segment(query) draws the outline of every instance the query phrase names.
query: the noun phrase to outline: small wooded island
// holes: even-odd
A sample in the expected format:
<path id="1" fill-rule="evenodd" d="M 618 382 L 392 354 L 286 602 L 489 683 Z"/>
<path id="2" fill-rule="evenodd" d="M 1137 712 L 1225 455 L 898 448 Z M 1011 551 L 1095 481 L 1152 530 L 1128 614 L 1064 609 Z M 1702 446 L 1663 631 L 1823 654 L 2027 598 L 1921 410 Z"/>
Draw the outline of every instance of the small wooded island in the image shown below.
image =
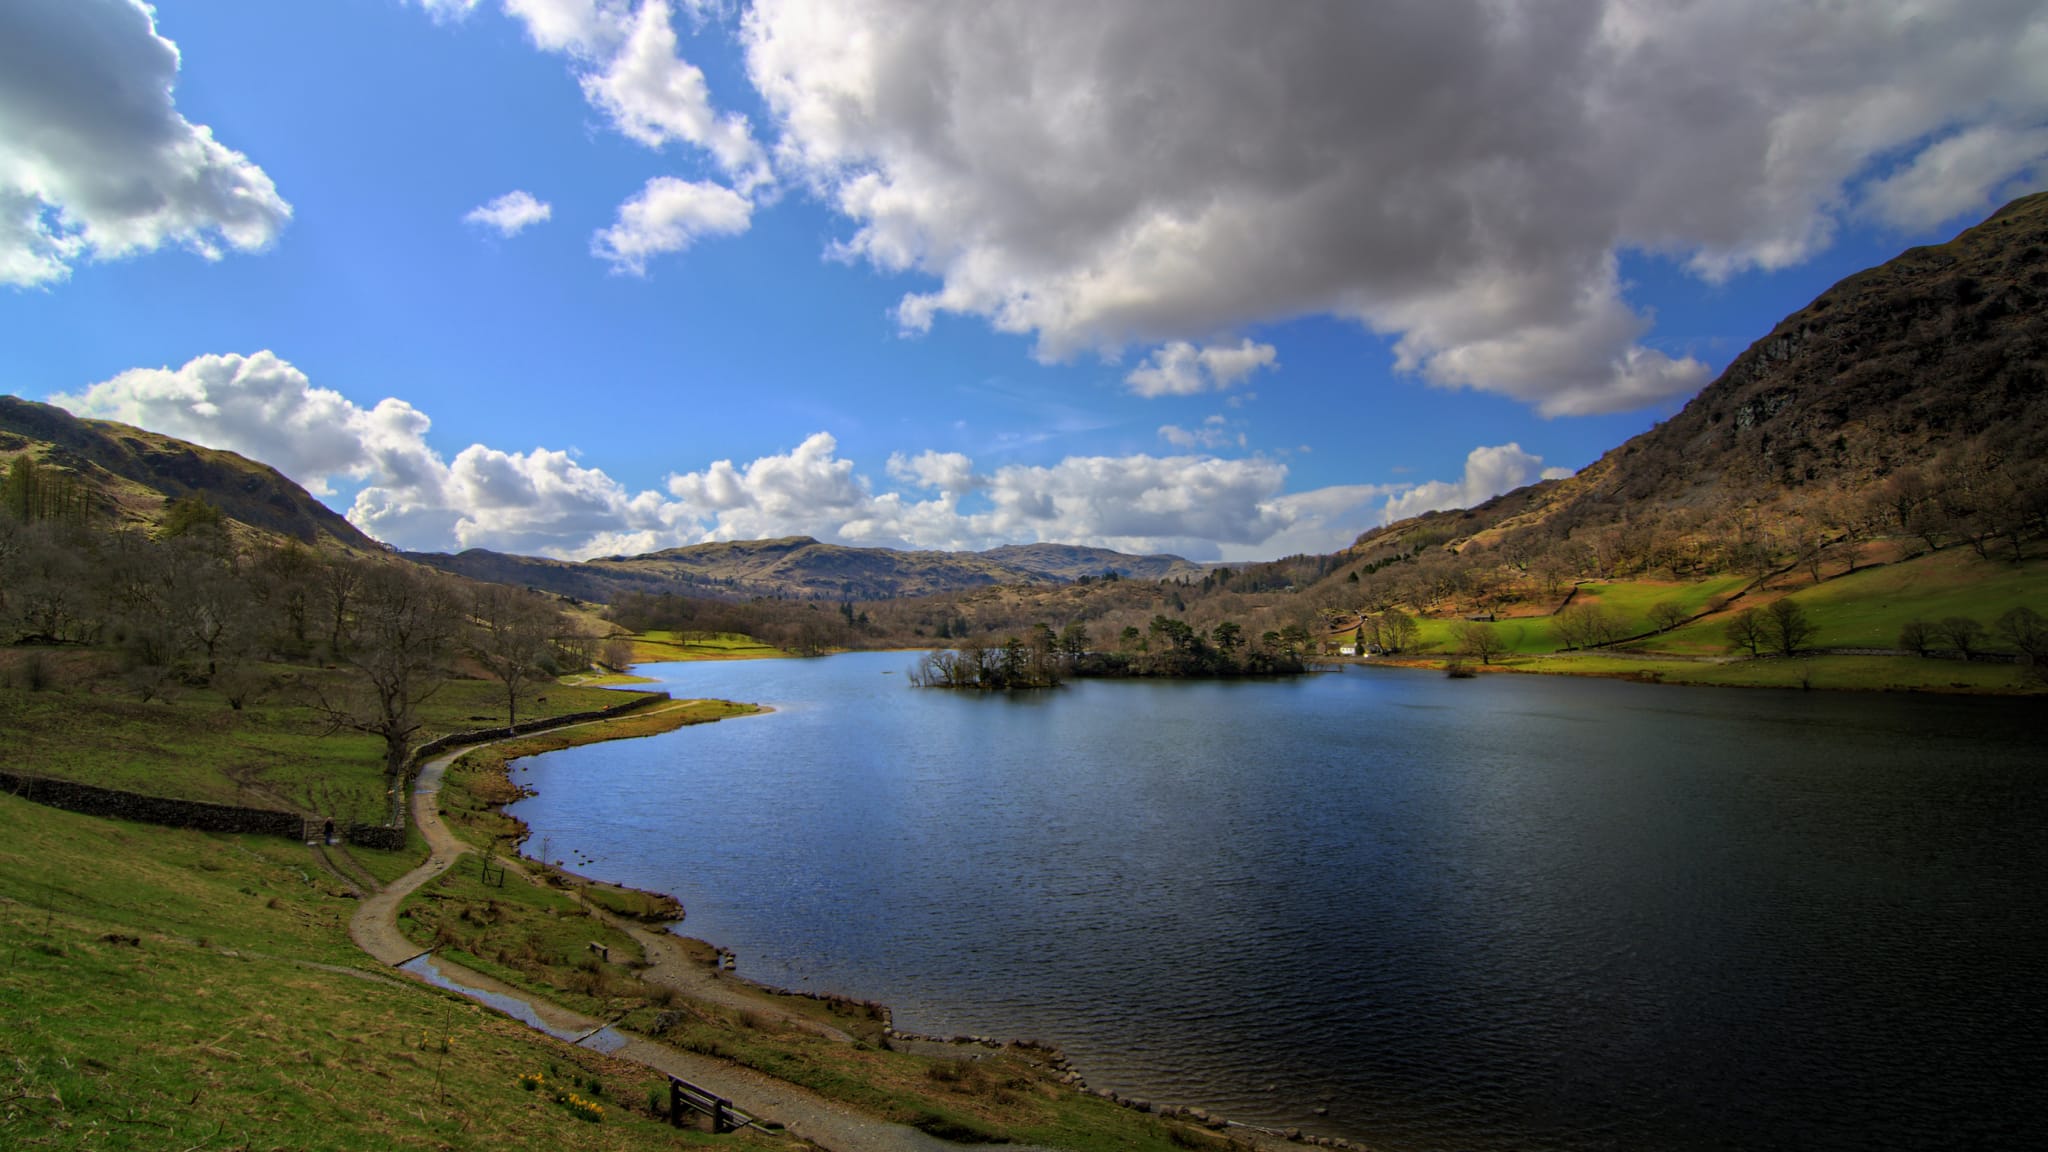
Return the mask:
<path id="1" fill-rule="evenodd" d="M 1298 626 L 1268 631 L 1249 643 L 1240 625 L 1226 619 L 1205 634 L 1182 620 L 1156 614 L 1145 631 L 1129 625 L 1120 632 L 1115 650 L 1092 650 L 1086 625 L 1073 622 L 1056 633 L 1047 623 L 1034 624 L 1027 639 L 1011 635 L 1000 645 L 989 646 L 968 638 L 954 648 L 925 653 L 909 673 L 912 686 L 978 690 L 1003 690 L 1056 687 L 1067 678 L 1160 678 L 1199 679 L 1300 674 L 1308 670 L 1303 655 L 1313 641 L 1307 630 Z"/>

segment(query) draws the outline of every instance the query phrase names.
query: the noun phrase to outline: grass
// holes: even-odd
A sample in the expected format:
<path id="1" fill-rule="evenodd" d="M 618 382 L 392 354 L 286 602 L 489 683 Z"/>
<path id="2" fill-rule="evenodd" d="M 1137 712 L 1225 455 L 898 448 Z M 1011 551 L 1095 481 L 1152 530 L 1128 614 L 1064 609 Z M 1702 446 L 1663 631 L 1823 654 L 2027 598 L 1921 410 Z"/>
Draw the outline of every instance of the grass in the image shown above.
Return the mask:
<path id="1" fill-rule="evenodd" d="M 692 1001 L 678 1014 L 683 1018 L 662 1037 L 675 1046 L 726 1059 L 807 1088 L 872 1115 L 916 1127 L 932 1135 L 965 1143 L 1012 1141 L 1080 1150 L 1171 1148 L 1202 1139 L 1154 1115 L 1132 1111 L 1055 1083 L 1038 1050 L 1015 1047 L 963 1050 L 975 1060 L 917 1055 L 865 1044 L 838 1043 L 751 1013 Z M 842 1013 L 830 1022 L 853 1032 L 860 1024 Z"/>
<path id="2" fill-rule="evenodd" d="M 205 688 L 181 688 L 171 699 L 143 702 L 126 693 L 74 687 L 59 691 L 0 690 L 0 730 L 9 734 L 8 763 L 45 775 L 183 799 L 321 813 L 343 821 L 381 822 L 386 812 L 380 740 L 353 732 L 333 732 L 324 717 L 306 705 L 278 700 L 260 701 L 234 711 L 220 694 Z M 423 737 L 504 723 L 502 692 L 495 682 L 450 680 L 422 707 Z M 522 705 L 522 719 L 583 711 L 619 704 L 622 694 L 598 688 L 552 685 Z"/>
<path id="3" fill-rule="evenodd" d="M 543 995 L 577 1011 L 609 1020 L 662 1000 L 662 990 L 638 982 L 627 962 L 640 954 L 632 939 L 591 915 L 564 891 L 508 875 L 502 886 L 483 883 L 480 857 L 465 857 L 454 867 L 407 898 L 399 912 L 399 928 L 423 950 L 433 948 L 485 974 Z M 607 949 L 616 960 L 609 963 L 590 950 L 592 943 Z"/>
<path id="4" fill-rule="evenodd" d="M 1623 634 L 1631 635 L 1653 630 L 1649 609 L 1663 600 L 1675 601 L 1691 615 L 1705 611 L 1714 600 L 1733 594 L 1748 582 L 1743 576 L 1726 576 L 1694 583 L 1643 581 L 1621 581 L 1579 584 L 1572 603 L 1591 603 L 1612 613 L 1621 623 Z M 1512 655 L 1538 655 L 1559 652 L 1565 647 L 1554 631 L 1554 616 L 1509 617 L 1491 625 L 1506 652 Z M 1457 629 L 1462 620 L 1418 619 L 1420 651 L 1451 652 L 1458 648 Z"/>
<path id="5" fill-rule="evenodd" d="M 1493 667 L 1519 671 L 1605 676 L 1684 684 L 1865 690 L 2003 693 L 2040 691 L 2015 664 L 1903 656 L 1832 654 L 1783 659 L 1733 660 L 1725 629 L 1734 610 L 1764 606 L 1786 595 L 1803 607 L 1816 629 L 1806 648 L 1895 648 L 1900 629 L 1912 618 L 1933 622 L 1949 616 L 1969 616 L 1991 629 L 1998 615 L 2022 603 L 2048 612 L 2048 571 L 2035 556 L 2026 567 L 1982 559 L 1965 547 L 1952 547 L 1812 583 L 1802 573 L 1782 575 L 1737 600 L 1730 609 L 1709 613 L 1678 628 L 1602 652 L 1564 652 L 1552 634 L 1552 617 L 1504 619 L 1493 626 L 1505 650 Z M 1698 615 L 1746 586 L 1746 577 L 1727 576 L 1690 585 L 1641 581 L 1580 585 L 1574 602 L 1594 603 L 1613 612 L 1631 633 L 1650 630 L 1649 607 L 1668 598 Z M 1413 656 L 1426 663 L 1456 650 L 1456 620 L 1419 620 L 1421 642 Z M 1994 637 L 1986 651 L 1999 650 Z"/>
<path id="6" fill-rule="evenodd" d="M 82 817 L 0 796 L 0 1063 L 0 1147 L 114 1148 L 649 1149 L 696 1143 L 759 1148 L 787 1146 L 767 1134 L 715 1138 L 671 1131 L 646 1110 L 665 1082 L 651 1071 L 562 1044 L 450 995 L 383 975 L 345 936 L 357 900 L 298 843 L 280 838 L 218 835 Z M 1077 1149 L 1164 1149 L 1214 1143 L 1210 1138 L 1056 1084 L 1042 1052 L 975 1050 L 975 1064 L 885 1050 L 880 1016 L 871 1006 L 744 988 L 777 1011 L 716 1009 L 638 980 L 638 948 L 548 880 L 487 885 L 472 858 L 409 899 L 402 923 L 421 944 L 438 944 L 460 962 L 583 1011 L 649 1031 L 664 1010 L 676 1044 L 723 1054 L 866 1111 L 956 1140 L 1027 1140 Z M 125 778 L 127 751 L 220 750 L 257 727 L 246 715 L 221 728 L 191 696 L 137 719 L 119 697 L 2 692 L 0 699 L 44 741 L 56 731 L 53 706 L 119 722 L 78 727 L 73 770 L 94 782 Z M 753 710 L 721 701 L 700 701 L 501 745 L 470 757 L 449 777 L 450 823 L 486 840 L 499 828 L 485 811 L 508 758 L 595 739 L 640 735 Z M 659 915 L 659 897 L 588 887 L 579 893 L 628 914 Z M 423 844 L 407 852 L 354 854 L 387 880 L 418 862 Z M 778 1022 L 785 1012 L 827 1022 L 859 1039 L 839 1044 Z M 556 1089 L 601 1103 L 604 1119 L 594 1125 L 551 1097 Z M 278 755 L 305 753 L 321 738 L 280 725 Z M 550 1090 L 523 1090 L 537 1076 Z"/>
<path id="7" fill-rule="evenodd" d="M 212 835 L 76 816 L 0 795 L 0 1027 L 0 1148 L 554 1149 L 581 1146 L 634 1152 L 712 1140 L 673 1132 L 644 1111 L 645 1092 L 665 1082 L 648 1070 L 558 1042 L 431 988 L 381 977 L 348 940 L 342 926 L 355 904 L 315 868 L 304 846 L 273 838 Z M 519 1076 L 536 1072 L 576 1085 L 607 1108 L 595 1126 L 517 1085 Z M 741 1137 L 738 1147 L 779 1147 L 765 1138 Z"/>
<path id="8" fill-rule="evenodd" d="M 1866 568 L 1813 585 L 1802 576 L 1778 578 L 1769 591 L 1789 594 L 1807 613 L 1817 629 L 1809 645 L 1830 648 L 1895 648 L 1901 628 L 1915 617 L 1930 622 L 1957 615 L 1974 618 L 1990 630 L 2000 614 L 2023 603 L 2048 614 L 2048 569 L 2037 559 L 2026 566 L 1982 559 L 1964 547 L 1952 547 L 1892 564 Z M 1680 652 L 1726 652 L 1725 614 L 1690 624 L 1655 642 L 1656 648 Z"/>
<path id="9" fill-rule="evenodd" d="M 679 632 L 655 630 L 631 637 L 635 663 L 768 658 L 786 657 L 788 653 L 743 634 L 731 633 Z"/>
<path id="10" fill-rule="evenodd" d="M 1717 686 L 1804 688 L 1836 690 L 2001 693 L 2039 691 L 2026 685 L 2018 666 L 1906 657 L 1843 655 L 1715 661 L 1672 660 L 1603 653 L 1576 653 L 1508 663 L 1507 670 L 1615 677 L 1663 683 Z"/>

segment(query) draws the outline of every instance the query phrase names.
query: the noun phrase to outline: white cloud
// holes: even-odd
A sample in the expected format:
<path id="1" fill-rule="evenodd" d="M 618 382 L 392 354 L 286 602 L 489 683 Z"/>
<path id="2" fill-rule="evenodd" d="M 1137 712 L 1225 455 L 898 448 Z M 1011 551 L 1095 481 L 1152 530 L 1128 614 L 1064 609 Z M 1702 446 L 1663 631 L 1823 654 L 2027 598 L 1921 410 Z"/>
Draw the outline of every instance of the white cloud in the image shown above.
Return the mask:
<path id="1" fill-rule="evenodd" d="M 623 44 L 600 71 L 585 75 L 580 83 L 590 103 L 608 113 L 619 131 L 649 148 L 659 148 L 672 141 L 682 141 L 707 150 L 724 170 L 735 177 L 741 191 L 751 191 L 772 179 L 766 160 L 744 116 L 715 113 L 702 70 L 676 55 L 677 41 L 666 0 L 647 0 L 633 18 Z"/>
<path id="2" fill-rule="evenodd" d="M 501 0 L 506 14 L 522 23 L 536 48 L 569 57 L 587 102 L 606 114 L 613 127 L 626 137 L 655 150 L 677 141 L 705 151 L 740 191 L 750 196 L 773 181 L 773 170 L 745 115 L 715 109 L 703 71 L 680 55 L 674 23 L 676 5 L 663 0 L 543 0 Z M 698 26 L 723 12 L 715 0 L 683 0 L 680 6 Z M 430 7 L 450 0 L 420 0 Z"/>
<path id="3" fill-rule="evenodd" d="M 463 218 L 465 222 L 493 229 L 505 237 L 511 237 L 528 227 L 549 220 L 552 215 L 552 207 L 548 202 L 540 201 L 524 190 L 516 190 L 498 197 L 466 214 Z"/>
<path id="4" fill-rule="evenodd" d="M 244 251 L 264 248 L 282 231 L 292 212 L 262 169 L 177 113 L 171 96 L 180 62 L 175 44 L 157 34 L 151 10 L 135 0 L 66 0 L 60 3 L 0 4 L 0 283 L 31 287 L 63 280 L 79 258 L 112 260 L 176 244 L 212 260 L 229 247 Z"/>
<path id="5" fill-rule="evenodd" d="M 1148 359 L 1126 377 L 1126 382 L 1135 394 L 1149 398 L 1172 395 L 1192 395 L 1212 390 L 1223 391 L 1239 383 L 1258 370 L 1277 366 L 1277 353 L 1273 346 L 1244 339 L 1238 346 L 1216 345 L 1199 347 L 1184 341 L 1171 342 L 1154 351 Z"/>
<path id="6" fill-rule="evenodd" d="M 671 176 L 650 179 L 640 194 L 621 205 L 615 224 L 593 236 L 592 252 L 611 263 L 619 271 L 644 276 L 647 262 L 655 256 L 683 251 L 704 235 L 744 233 L 750 225 L 752 206 L 747 200 L 726 187 L 708 182 L 687 182 Z"/>
<path id="7" fill-rule="evenodd" d="M 1504 445 L 1474 448 L 1468 455 L 1462 478 L 1456 481 L 1431 481 L 1399 489 L 1385 501 L 1380 522 L 1389 523 L 1430 511 L 1470 507 L 1539 479 L 1559 479 L 1571 475 L 1568 469 L 1542 467 L 1542 458 L 1522 450 L 1517 442 Z"/>
<path id="8" fill-rule="evenodd" d="M 1705 380 L 1705 365 L 1645 344 L 1650 323 L 1614 273 L 1619 253 L 1667 254 L 1708 279 L 1794 264 L 1819 251 L 1876 180 L 1866 208 L 1885 222 L 1916 227 L 2043 179 L 2048 11 L 2036 3 L 1929 4 L 1922 0 L 1720 0 L 1568 0 L 1535 8 L 1478 0 L 1290 4 L 1286 20 L 1233 0 L 1137 0 L 1083 10 L 1022 0 L 951 5 L 919 0 L 756 0 L 743 22 L 749 73 L 775 118 L 778 168 L 812 185 L 855 225 L 839 250 L 887 271 L 927 274 L 939 284 L 904 297 L 897 315 L 912 330 L 947 312 L 980 316 L 1001 331 L 1034 335 L 1044 358 L 1167 343 L 1131 386 L 1174 395 L 1217 385 L 1174 360 L 1172 344 L 1292 315 L 1335 314 L 1396 337 L 1401 366 L 1436 384 L 1504 392 L 1553 415 L 1629 409 L 1688 392 Z"/>
<path id="9" fill-rule="evenodd" d="M 364 408 L 336 391 L 316 386 L 296 367 L 267 351 L 248 355 L 203 355 L 177 368 L 130 370 L 78 393 L 50 398 L 80 415 L 118 420 L 261 460 L 318 492 L 359 485 L 346 515 L 364 531 L 402 548 L 439 551 L 477 547 L 567 558 L 646 551 L 700 541 L 805 535 L 854 545 L 954 549 L 1046 541 L 1103 546 L 1137 553 L 1172 552 L 1198 559 L 1253 559 L 1341 547 L 1396 505 L 1476 499 L 1521 482 L 1541 462 L 1513 445 L 1475 450 L 1462 485 L 1353 485 L 1287 493 L 1287 465 L 1264 457 L 1229 459 L 1203 454 L 1069 457 L 1045 466 L 1006 465 L 984 472 L 959 452 L 895 453 L 883 465 L 887 477 L 911 491 L 880 491 L 822 430 L 789 450 L 739 464 L 727 459 L 668 477 L 663 490 L 634 491 L 567 452 L 538 447 L 520 453 L 472 443 L 449 459 L 428 444 L 429 415 L 395 397 Z"/>
<path id="10" fill-rule="evenodd" d="M 481 0 L 415 0 L 436 22 L 449 21 L 459 21 L 467 17 L 478 5 Z"/>
<path id="11" fill-rule="evenodd" d="M 233 451 L 275 467 L 314 491 L 328 492 L 331 478 L 358 473 L 370 465 L 368 414 L 336 391 L 314 387 L 300 369 L 266 351 L 251 356 L 206 354 L 178 368 L 132 369 L 74 395 L 53 395 L 50 401 L 83 416 L 120 421 L 207 446 Z"/>
<path id="12" fill-rule="evenodd" d="M 1211 414 L 1201 425 L 1191 429 L 1171 424 L 1161 426 L 1158 430 L 1158 435 L 1169 443 L 1184 450 L 1198 447 L 1215 448 L 1234 443 L 1240 447 L 1246 446 L 1246 436 L 1240 432 L 1232 432 L 1225 417 Z"/>
<path id="13" fill-rule="evenodd" d="M 886 464 L 887 474 L 901 482 L 939 491 L 960 494 L 982 486 L 986 482 L 974 474 L 972 460 L 963 453 L 927 451 L 910 458 L 899 452 L 891 455 Z"/>
<path id="14" fill-rule="evenodd" d="M 2024 129 L 2002 124 L 1981 124 L 1956 133 L 1924 149 L 1906 167 L 1869 187 L 1865 204 L 1876 216 L 1907 229 L 1928 229 L 1962 215 L 1983 212 L 1992 201 L 2044 183 L 2044 158 L 2048 158 L 2048 126 Z"/>

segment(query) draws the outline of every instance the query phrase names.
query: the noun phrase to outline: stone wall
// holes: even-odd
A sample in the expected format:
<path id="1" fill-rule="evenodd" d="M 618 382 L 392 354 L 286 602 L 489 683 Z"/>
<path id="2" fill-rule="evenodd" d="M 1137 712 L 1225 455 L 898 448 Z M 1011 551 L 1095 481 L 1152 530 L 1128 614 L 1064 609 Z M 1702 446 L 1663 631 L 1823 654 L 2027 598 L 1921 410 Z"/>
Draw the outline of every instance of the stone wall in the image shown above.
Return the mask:
<path id="1" fill-rule="evenodd" d="M 92 816 L 216 832 L 275 835 L 298 839 L 306 835 L 308 821 L 299 813 L 186 800 L 130 792 L 54 778 L 0 771 L 0 789 L 35 803 Z M 514 726 L 453 733 L 424 744 L 414 751 L 411 762 L 415 770 L 428 759 L 451 748 L 612 717 L 670 700 L 668 692 L 638 694 L 609 708 L 531 720 Z M 405 827 L 354 823 L 343 829 L 343 838 L 351 844 L 390 852 L 405 847 Z"/>
<path id="2" fill-rule="evenodd" d="M 296 813 L 186 800 L 140 794 L 59 779 L 0 771 L 0 787 L 9 793 L 40 804 L 87 815 L 218 832 L 267 834 L 299 838 L 304 834 L 304 818 Z"/>
<path id="3" fill-rule="evenodd" d="M 614 717 L 671 700 L 670 694 L 664 691 L 637 694 L 619 704 L 605 708 L 530 720 L 513 725 L 451 733 L 420 745 L 411 755 L 410 766 L 415 771 L 429 759 L 452 748 L 533 733 L 571 725 Z"/>

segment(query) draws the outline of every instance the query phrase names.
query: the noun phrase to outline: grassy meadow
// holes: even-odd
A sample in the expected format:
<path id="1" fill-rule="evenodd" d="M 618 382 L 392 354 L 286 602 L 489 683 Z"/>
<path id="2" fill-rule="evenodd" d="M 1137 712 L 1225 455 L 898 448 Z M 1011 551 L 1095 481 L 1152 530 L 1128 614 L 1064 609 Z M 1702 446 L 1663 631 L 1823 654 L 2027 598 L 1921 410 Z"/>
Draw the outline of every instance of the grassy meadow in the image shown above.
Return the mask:
<path id="1" fill-rule="evenodd" d="M 563 1044 L 449 994 L 385 976 L 348 941 L 344 925 L 356 902 L 316 867 L 304 846 L 273 838 L 212 835 L 77 816 L 0 795 L 0 1021 L 0 1146 L 11 1148 L 154 1149 L 172 1148 L 654 1150 L 714 1140 L 672 1130 L 646 1110 L 647 1091 L 664 1082 L 646 1069 Z M 604 1115 L 593 1123 L 518 1082 L 534 1072 L 602 1103 Z M 777 1137 L 741 1136 L 716 1140 L 727 1147 L 785 1147 Z"/>
<path id="2" fill-rule="evenodd" d="M 679 632 L 654 630 L 630 636 L 636 663 L 772 658 L 789 656 L 787 652 L 740 633 Z"/>
<path id="3" fill-rule="evenodd" d="M 213 688 L 183 688 L 166 697 L 145 702 L 126 692 L 93 690 L 82 685 L 65 690 L 0 691 L 0 730 L 8 734 L 6 762 L 39 774 L 189 800 L 315 812 L 342 820 L 380 821 L 386 809 L 382 768 L 383 744 L 376 737 L 332 728 L 316 709 L 284 699 L 259 699 L 236 710 Z M 501 686 L 487 681 L 453 680 L 422 705 L 423 738 L 506 722 Z M 621 694 L 600 688 L 551 685 L 520 702 L 520 719 L 591 710 L 621 703 Z"/>
<path id="4" fill-rule="evenodd" d="M 2041 691 L 2021 666 L 2002 658 L 1963 660 L 1942 651 L 1926 658 L 1897 652 L 1900 630 L 1912 619 L 1933 623 L 1954 615 L 1973 618 L 1987 630 L 1984 653 L 2010 655 L 1994 631 L 1998 616 L 2022 604 L 2048 615 L 2048 569 L 2035 557 L 2024 566 L 1980 557 L 1965 547 L 1953 547 L 1847 572 L 1837 571 L 1816 584 L 1805 571 L 1777 574 L 1756 588 L 1743 576 L 1728 576 L 1691 584 L 1644 581 L 1581 583 L 1572 602 L 1595 604 L 1617 616 L 1628 634 L 1654 633 L 1614 647 L 1595 651 L 1567 651 L 1556 635 L 1554 616 L 1508 617 L 1490 625 L 1503 650 L 1491 667 L 1512 671 L 1621 677 L 1675 684 L 1895 691 L 2002 693 Z M 1734 614 L 1747 607 L 1761 608 L 1787 597 L 1802 608 L 1815 629 L 1801 656 L 1753 658 L 1733 647 L 1725 631 Z M 1440 663 L 1458 653 L 1461 619 L 1418 619 L 1419 643 L 1403 662 Z M 1649 608 L 1665 599 L 1679 604 L 1695 617 L 1667 632 L 1655 633 Z M 1879 649 L 1891 654 L 1833 652 L 1829 649 Z"/>

